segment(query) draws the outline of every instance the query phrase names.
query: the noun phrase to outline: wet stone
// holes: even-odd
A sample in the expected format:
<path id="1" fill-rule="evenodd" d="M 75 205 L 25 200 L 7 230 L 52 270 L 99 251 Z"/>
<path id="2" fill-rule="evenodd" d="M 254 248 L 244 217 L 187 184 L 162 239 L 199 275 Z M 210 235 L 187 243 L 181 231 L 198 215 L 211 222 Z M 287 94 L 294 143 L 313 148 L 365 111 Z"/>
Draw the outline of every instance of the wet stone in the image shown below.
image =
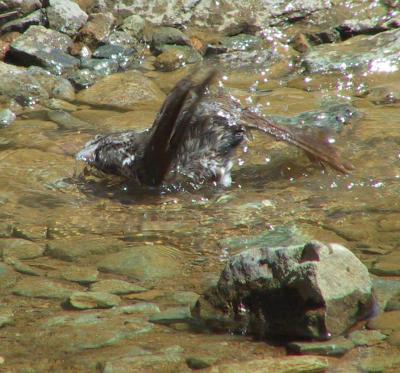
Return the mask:
<path id="1" fill-rule="evenodd" d="M 72 286 L 59 283 L 51 280 L 38 277 L 31 277 L 29 278 L 25 278 L 19 281 L 13 289 L 13 294 L 27 297 L 49 299 L 66 300 L 77 288 Z"/>
<path id="2" fill-rule="evenodd" d="M 123 373 L 152 371 L 157 372 L 178 372 L 180 364 L 182 363 L 184 359 L 182 354 L 184 350 L 181 346 L 170 346 L 157 352 L 144 350 L 138 350 L 126 356 L 120 357 L 117 359 L 111 359 L 102 364 L 102 373 Z"/>
<path id="3" fill-rule="evenodd" d="M 161 54 L 158 55 L 154 63 L 156 68 L 161 71 L 173 71 L 179 68 L 188 64 L 192 64 L 201 61 L 202 57 L 197 51 L 190 47 L 186 46 L 169 46 L 166 48 L 162 47 L 161 50 L 163 50 Z"/>
<path id="4" fill-rule="evenodd" d="M 88 16 L 75 2 L 68 0 L 49 0 L 49 4 L 50 6 L 46 8 L 47 16 L 50 27 L 53 29 L 69 35 L 70 36 L 74 36 L 82 26 L 87 22 Z"/>
<path id="5" fill-rule="evenodd" d="M 183 305 L 188 305 L 191 309 L 196 303 L 199 298 L 200 295 L 196 293 L 188 291 L 175 291 L 177 292 L 169 293 L 167 299 L 173 301 Z"/>
<path id="6" fill-rule="evenodd" d="M 122 318 L 118 315 L 107 314 L 107 317 L 104 317 L 106 310 L 99 313 L 91 313 L 88 311 L 84 313 L 76 313 L 66 316 L 57 316 L 46 320 L 40 327 L 32 338 L 32 343 L 36 346 L 51 346 L 55 351 L 66 352 L 75 352 L 87 350 L 97 349 L 108 346 L 123 344 L 130 340 L 140 341 L 140 336 L 149 332 L 155 327 L 143 319 L 135 317 L 126 317 Z"/>
<path id="7" fill-rule="evenodd" d="M 46 255 L 59 259 L 70 261 L 73 261 L 80 257 L 86 257 L 93 255 L 105 254 L 118 251 L 125 247 L 127 244 L 115 239 L 102 239 L 86 237 L 85 240 L 77 238 L 49 241 L 46 250 Z"/>
<path id="8" fill-rule="evenodd" d="M 263 39 L 259 36 L 252 35 L 248 34 L 240 34 L 230 37 L 226 37 L 221 40 L 221 45 L 228 50 L 238 50 L 242 51 L 262 48 L 264 43 Z"/>
<path id="9" fill-rule="evenodd" d="M 15 99 L 20 105 L 27 106 L 33 105 L 46 99 L 49 97 L 46 91 L 39 83 L 39 82 L 28 74 L 25 69 L 10 65 L 0 61 L 0 95 L 4 95 Z"/>
<path id="10" fill-rule="evenodd" d="M 308 71 L 313 73 L 320 72 L 345 71 L 349 69 L 367 69 L 372 72 L 385 72 L 389 70 L 394 71 L 399 68 L 400 62 L 398 57 L 400 49 L 400 30 L 391 30 L 371 36 L 366 36 L 362 35 L 351 38 L 341 43 L 325 44 L 315 48 L 305 56 L 304 61 L 306 67 Z"/>
<path id="11" fill-rule="evenodd" d="M 117 72 L 119 68 L 119 64 L 116 60 L 110 59 L 97 59 L 96 58 L 92 59 L 82 60 L 81 65 L 84 69 L 88 69 L 93 71 L 97 76 L 106 76 L 111 74 Z"/>
<path id="12" fill-rule="evenodd" d="M 29 74 L 37 80 L 40 84 L 48 93 L 49 97 L 72 101 L 74 100 L 75 96 L 75 92 L 73 87 L 71 83 L 66 79 L 62 77 L 51 74 L 50 72 L 40 67 L 36 66 L 32 66 L 27 69 Z"/>
<path id="13" fill-rule="evenodd" d="M 14 270 L 20 273 L 29 275 L 34 276 L 38 276 L 42 275 L 42 272 L 31 266 L 25 263 L 24 263 L 17 259 L 10 257 L 6 259 L 6 263 L 13 266 Z"/>
<path id="14" fill-rule="evenodd" d="M 380 310 L 386 310 L 389 301 L 396 298 L 396 297 L 400 292 L 400 281 L 394 280 L 390 280 L 386 278 L 373 278 L 373 286 L 378 305 Z"/>
<path id="15" fill-rule="evenodd" d="M 186 357 L 186 362 L 189 368 L 196 370 L 197 369 L 205 369 L 210 367 L 216 363 L 217 362 L 217 358 L 213 357 L 205 357 L 191 356 L 187 358 Z"/>
<path id="16" fill-rule="evenodd" d="M 105 292 L 118 295 L 121 295 L 133 293 L 138 293 L 147 291 L 147 289 L 138 285 L 126 281 L 115 279 L 107 279 L 105 280 L 101 280 L 91 285 L 90 290 L 97 292 Z"/>
<path id="17" fill-rule="evenodd" d="M 172 307 L 174 308 L 169 308 L 153 315 L 149 319 L 150 322 L 159 324 L 163 324 L 167 325 L 177 323 L 184 323 L 189 322 L 193 320 L 189 307 Z"/>
<path id="18" fill-rule="evenodd" d="M 99 77 L 99 75 L 95 72 L 89 69 L 81 69 L 76 71 L 75 71 L 67 75 L 72 84 L 79 90 L 87 88 L 93 85 Z"/>
<path id="19" fill-rule="evenodd" d="M 123 22 L 121 26 L 121 29 L 126 32 L 127 32 L 134 37 L 140 41 L 143 37 L 143 32 L 145 24 L 145 20 L 140 16 L 136 14 L 133 14 L 133 15 L 126 17 Z"/>
<path id="20" fill-rule="evenodd" d="M 31 26 L 28 30 L 14 41 L 11 45 L 10 54 L 10 58 L 24 65 L 38 65 L 43 67 L 56 74 L 60 74 L 69 69 L 73 69 L 79 65 L 79 60 L 71 56 L 66 53 L 67 49 L 72 45 L 72 41 L 68 36 L 53 30 L 47 29 L 41 26 Z"/>
<path id="21" fill-rule="evenodd" d="M 4 34 L 10 32 L 23 32 L 29 27 L 33 25 L 43 25 L 45 21 L 45 16 L 43 11 L 39 9 L 27 15 L 27 16 L 10 21 L 3 25 L 0 29 L 1 33 Z"/>
<path id="22" fill-rule="evenodd" d="M 8 292 L 8 289 L 14 286 L 17 280 L 17 277 L 11 266 L 1 263 L 0 264 L 0 294 L 4 294 L 4 293 Z"/>
<path id="23" fill-rule="evenodd" d="M 65 280 L 78 283 L 83 285 L 95 282 L 97 279 L 99 273 L 96 268 L 89 267 L 75 266 L 71 266 L 65 269 L 60 273 L 60 277 Z"/>
<path id="24" fill-rule="evenodd" d="M 372 346 L 381 342 L 386 339 L 387 336 L 376 330 L 359 330 L 352 332 L 348 337 L 354 344 L 356 346 Z"/>
<path id="25" fill-rule="evenodd" d="M 79 309 L 109 308 L 113 307 L 118 306 L 121 300 L 118 296 L 109 293 L 99 292 L 75 292 L 69 296 L 69 304 L 73 307 Z"/>
<path id="26" fill-rule="evenodd" d="M 381 276 L 400 276 L 400 254 L 397 250 L 387 255 L 380 256 L 377 261 L 377 262 L 373 264 L 372 268 L 370 269 L 371 273 Z"/>
<path id="27" fill-rule="evenodd" d="M 136 52 L 133 48 L 125 48 L 119 45 L 107 44 L 101 46 L 94 51 L 93 56 L 94 57 L 102 59 L 107 59 L 114 60 L 119 63 L 117 64 L 122 67 L 126 66 Z"/>
<path id="28" fill-rule="evenodd" d="M 339 337 L 339 338 L 324 342 L 293 342 L 289 343 L 287 347 L 289 352 L 297 354 L 308 355 L 337 356 L 341 356 L 343 355 L 354 347 L 353 342 L 343 337 Z"/>
<path id="29" fill-rule="evenodd" d="M 398 292 L 393 295 L 388 301 L 385 308 L 385 311 L 393 311 L 400 310 L 400 290 L 398 290 Z"/>
<path id="30" fill-rule="evenodd" d="M 138 42 L 130 33 L 126 31 L 116 30 L 112 32 L 111 32 L 108 39 L 108 43 L 114 45 L 118 45 L 125 48 L 125 49 L 134 48 L 137 46 Z"/>
<path id="31" fill-rule="evenodd" d="M 103 13 L 91 14 L 87 23 L 81 28 L 79 32 L 78 39 L 86 44 L 92 48 L 97 46 L 100 43 L 105 43 L 108 39 L 108 37 L 115 22 L 115 18 L 112 13 L 107 12 Z"/>
<path id="32" fill-rule="evenodd" d="M 375 330 L 379 330 L 383 333 L 388 335 L 394 332 L 400 331 L 400 311 L 393 311 L 387 312 L 382 313 L 367 323 L 367 328 Z"/>
<path id="33" fill-rule="evenodd" d="M 77 100 L 90 105 L 113 107 L 121 109 L 132 110 L 150 108 L 160 107 L 165 97 L 165 95 L 156 84 L 137 71 L 126 71 L 128 72 L 114 74 L 98 81 L 92 86 L 86 90 L 79 92 L 77 96 Z"/>
<path id="34" fill-rule="evenodd" d="M 227 372 L 238 373 L 285 373 L 289 372 L 298 373 L 307 373 L 314 372 L 312 373 L 325 372 L 329 365 L 326 358 L 314 356 L 289 356 L 285 357 L 274 358 L 270 357 L 261 359 L 239 362 L 222 364 L 216 365 L 205 370 L 204 373 L 223 373 Z"/>
<path id="35" fill-rule="evenodd" d="M 14 314 L 12 310 L 6 307 L 0 307 L 0 328 L 1 328 L 8 325 L 13 325 L 14 323 Z"/>
<path id="36" fill-rule="evenodd" d="M 119 253 L 111 254 L 105 257 L 99 262 L 98 267 L 100 271 L 108 272 L 128 276 L 131 278 L 141 281 L 145 281 L 158 280 L 164 278 L 175 276 L 179 269 L 178 260 L 170 255 L 170 249 L 163 246 L 144 246 L 142 247 L 134 247 Z"/>
<path id="37" fill-rule="evenodd" d="M 16 117 L 15 113 L 13 112 L 9 109 L 2 109 L 4 110 L 0 110 L 0 128 L 4 128 L 9 126 L 15 121 Z"/>
<path id="38" fill-rule="evenodd" d="M 125 307 L 120 307 L 115 310 L 116 313 L 123 314 L 135 314 L 152 315 L 156 313 L 160 313 L 160 309 L 159 308 L 156 304 L 147 302 L 139 302 L 132 305 L 124 306 Z"/>
<path id="39" fill-rule="evenodd" d="M 7 239 L 0 239 L 0 252 L 3 258 L 4 259 L 10 257 L 18 259 L 30 259 L 38 257 L 43 255 L 44 251 L 44 246 L 27 240 L 15 238 L 11 238 Z"/>
<path id="40" fill-rule="evenodd" d="M 183 32 L 178 29 L 170 27 L 160 27 L 155 29 L 153 33 L 152 40 L 152 47 L 158 54 L 162 51 L 161 47 L 166 44 L 177 45 L 190 45 L 190 40 Z"/>

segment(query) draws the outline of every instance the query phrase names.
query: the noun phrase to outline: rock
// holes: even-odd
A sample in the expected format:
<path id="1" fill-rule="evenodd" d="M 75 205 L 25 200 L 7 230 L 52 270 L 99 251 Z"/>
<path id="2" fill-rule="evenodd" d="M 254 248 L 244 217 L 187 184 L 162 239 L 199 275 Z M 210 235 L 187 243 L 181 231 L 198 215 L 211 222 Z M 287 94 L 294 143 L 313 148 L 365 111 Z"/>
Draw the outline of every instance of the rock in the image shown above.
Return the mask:
<path id="1" fill-rule="evenodd" d="M 168 72 L 173 71 L 179 68 L 188 64 L 192 64 L 201 61 L 202 57 L 197 51 L 190 47 L 186 46 L 173 46 L 165 49 L 162 53 L 158 55 L 154 63 L 155 67 L 159 70 Z"/>
<path id="2" fill-rule="evenodd" d="M 191 315 L 190 308 L 188 307 L 173 307 L 152 315 L 148 320 L 153 323 L 163 324 L 167 325 L 177 323 L 184 323 L 191 322 L 193 319 Z"/>
<path id="3" fill-rule="evenodd" d="M 44 246 L 27 240 L 15 238 L 11 238 L 7 239 L 0 239 L 0 252 L 3 258 L 4 259 L 10 257 L 18 259 L 30 259 L 38 257 L 43 255 L 45 248 Z"/>
<path id="4" fill-rule="evenodd" d="M 0 95 L 4 95 L 14 99 L 20 104 L 26 106 L 33 105 L 46 99 L 48 99 L 48 94 L 43 87 L 39 84 L 37 80 L 30 76 L 25 69 L 7 64 L 0 61 Z"/>
<path id="5" fill-rule="evenodd" d="M 1 328 L 8 325 L 13 325 L 14 323 L 14 314 L 12 310 L 8 308 L 4 307 L 0 307 L 0 328 Z"/>
<path id="6" fill-rule="evenodd" d="M 119 68 L 119 65 L 117 61 L 110 59 L 90 59 L 82 61 L 81 65 L 84 69 L 88 69 L 93 71 L 96 75 L 100 77 L 102 76 L 106 76 L 117 72 Z"/>
<path id="7" fill-rule="evenodd" d="M 355 346 L 373 346 L 373 345 L 381 343 L 382 341 L 386 339 L 386 335 L 385 335 L 380 332 L 376 330 L 358 330 L 351 333 L 350 334 L 348 338 L 353 342 Z"/>
<path id="8" fill-rule="evenodd" d="M 189 368 L 196 370 L 197 369 L 205 369 L 210 367 L 216 363 L 217 359 L 213 357 L 205 357 L 191 356 L 187 358 L 186 357 L 186 362 Z"/>
<path id="9" fill-rule="evenodd" d="M 79 29 L 87 22 L 88 16 L 75 2 L 68 0 L 49 0 L 49 4 L 50 6 L 46 8 L 47 16 L 50 27 L 53 29 L 66 34 L 70 36 L 75 36 Z"/>
<path id="10" fill-rule="evenodd" d="M 115 23 L 115 18 L 112 13 L 106 12 L 108 13 L 103 13 L 91 14 L 88 21 L 81 29 L 77 38 L 77 40 L 81 41 L 92 48 L 98 47 L 99 43 L 103 43 L 107 42 L 110 33 L 112 28 Z"/>
<path id="11" fill-rule="evenodd" d="M 344 72 L 350 69 L 367 70 L 370 72 L 387 72 L 399 70 L 400 64 L 398 60 L 398 55 L 400 51 L 400 29 L 380 33 L 372 36 L 366 36 L 362 35 L 351 38 L 341 43 L 327 44 L 322 45 L 315 48 L 304 57 L 304 63 L 307 71 L 312 73 L 341 71 Z"/>
<path id="12" fill-rule="evenodd" d="M 17 283 L 13 290 L 13 294 L 27 297 L 49 299 L 66 300 L 77 288 L 70 285 L 67 285 L 50 280 L 39 277 L 31 277 L 29 278 L 24 278 Z"/>
<path id="13" fill-rule="evenodd" d="M 385 308 L 383 309 L 386 311 L 391 311 L 400 310 L 400 290 L 398 290 L 388 301 Z"/>
<path id="14" fill-rule="evenodd" d="M 154 328 L 153 324 L 147 322 L 141 318 L 133 317 L 122 317 L 119 315 L 113 315 L 113 310 L 103 310 L 100 312 L 94 313 L 89 311 L 78 313 L 74 313 L 70 312 L 68 315 L 56 316 L 52 318 L 46 318 L 44 322 L 40 326 L 31 337 L 31 343 L 38 348 L 43 348 L 50 345 L 57 351 L 69 353 L 103 348 L 107 346 L 124 345 L 126 341 L 133 340 L 137 344 L 141 336 L 149 332 Z"/>
<path id="15" fill-rule="evenodd" d="M 287 373 L 291 372 L 296 373 L 325 372 L 329 365 L 326 358 L 313 356 L 288 356 L 286 357 L 282 357 L 274 358 L 270 357 L 262 359 L 253 360 L 235 363 L 229 363 L 216 365 L 205 370 L 204 373 L 224 373 L 228 372 L 237 373 Z"/>
<path id="16" fill-rule="evenodd" d="M 97 292 L 75 292 L 70 295 L 69 300 L 69 304 L 73 307 L 79 309 L 107 308 L 118 306 L 121 300 L 118 296 L 109 293 Z"/>
<path id="17" fill-rule="evenodd" d="M 87 257 L 93 255 L 105 254 L 118 251 L 125 247 L 126 244 L 116 239 L 93 238 L 87 237 L 83 241 L 80 237 L 76 238 L 53 240 L 49 241 L 46 250 L 46 254 L 55 258 L 69 261 L 73 261 L 81 257 Z"/>
<path id="18" fill-rule="evenodd" d="M 389 336 L 387 340 L 388 342 L 389 343 L 394 346 L 400 347 L 400 331 L 395 331 Z"/>
<path id="19" fill-rule="evenodd" d="M 93 56 L 97 58 L 114 60 L 114 61 L 118 62 L 119 67 L 124 68 L 128 66 L 133 59 L 136 52 L 133 48 L 126 48 L 122 46 L 113 44 L 106 44 L 101 46 L 94 51 Z"/>
<path id="20" fill-rule="evenodd" d="M 128 110 L 134 110 L 150 108 L 159 108 L 165 98 L 165 94 L 153 82 L 137 71 L 126 71 L 128 72 L 115 74 L 102 79 L 86 90 L 79 92 L 77 96 L 77 100 L 90 105 L 109 107 Z"/>
<path id="21" fill-rule="evenodd" d="M 136 48 L 138 43 L 136 39 L 128 32 L 126 31 L 116 30 L 112 32 L 111 32 L 109 37 L 108 39 L 108 43 L 112 45 L 118 45 L 125 48 L 125 49 Z"/>
<path id="22" fill-rule="evenodd" d="M 75 266 L 71 266 L 61 271 L 60 277 L 65 280 L 78 283 L 84 285 L 92 283 L 96 281 L 99 273 L 96 268 L 90 267 Z"/>
<path id="23" fill-rule="evenodd" d="M 142 349 L 132 352 L 126 356 L 111 359 L 102 364 L 101 369 L 101 373 L 123 373 L 146 372 L 175 372 L 182 371 L 179 369 L 181 363 L 184 359 L 182 355 L 183 348 L 179 346 L 171 346 L 155 352 Z"/>
<path id="24" fill-rule="evenodd" d="M 5 261 L 7 265 L 8 264 L 13 266 L 14 270 L 20 273 L 29 275 L 34 276 L 38 276 L 42 275 L 42 272 L 29 265 L 22 262 L 12 257 L 8 257 Z"/>
<path id="25" fill-rule="evenodd" d="M 139 302 L 132 305 L 117 308 L 114 312 L 121 314 L 137 314 L 152 315 L 161 312 L 159 308 L 156 304 L 147 302 Z"/>
<path id="26" fill-rule="evenodd" d="M 58 124 L 59 128 L 66 130 L 73 130 L 92 129 L 93 127 L 92 125 L 75 117 L 67 112 L 60 110 L 49 110 L 47 113 L 48 119 Z"/>
<path id="27" fill-rule="evenodd" d="M 394 251 L 386 255 L 380 256 L 376 262 L 375 262 L 370 270 L 373 274 L 381 276 L 400 276 L 400 254 L 398 251 Z"/>
<path id="28" fill-rule="evenodd" d="M 94 71 L 87 69 L 81 69 L 76 71 L 75 71 L 70 74 L 67 75 L 69 80 L 70 80 L 75 87 L 79 90 L 87 88 L 93 85 L 100 76 Z"/>
<path id="29" fill-rule="evenodd" d="M 343 337 L 339 337 L 329 341 L 321 342 L 291 342 L 287 345 L 288 351 L 295 354 L 308 355 L 336 356 L 342 356 L 354 347 L 353 342 Z"/>
<path id="30" fill-rule="evenodd" d="M 28 30 L 14 41 L 11 45 L 9 54 L 11 59 L 23 65 L 38 65 L 43 67 L 56 74 L 60 74 L 67 70 L 73 69 L 79 65 L 79 60 L 71 56 L 66 53 L 67 49 L 72 45 L 72 41 L 68 36 L 53 30 L 47 29 L 41 26 L 31 26 Z"/>
<path id="31" fill-rule="evenodd" d="M 161 52 L 161 47 L 166 44 L 173 45 L 186 45 L 191 46 L 190 40 L 183 32 L 178 29 L 170 27 L 159 27 L 154 30 L 152 37 L 152 47 L 157 54 Z"/>
<path id="32" fill-rule="evenodd" d="M 2 109 L 4 110 L 0 110 L 0 128 L 8 127 L 9 126 L 15 121 L 16 117 L 15 113 L 13 112 L 9 109 Z"/>
<path id="33" fill-rule="evenodd" d="M 8 289 L 14 286 L 17 280 L 16 274 L 15 273 L 10 266 L 2 263 L 0 263 L 0 294 L 8 293 Z"/>
<path id="34" fill-rule="evenodd" d="M 388 335 L 394 332 L 400 331 L 400 311 L 392 311 L 390 312 L 386 312 L 382 313 L 376 317 L 368 321 L 367 326 L 369 329 L 379 330 L 383 333 Z"/>
<path id="35" fill-rule="evenodd" d="M 196 303 L 200 296 L 199 294 L 193 292 L 187 291 L 178 291 L 171 293 L 168 295 L 168 299 L 172 299 L 171 300 L 183 305 L 187 305 L 191 308 L 195 306 Z"/>
<path id="36" fill-rule="evenodd" d="M 167 247 L 157 245 L 153 246 L 142 246 L 130 248 L 119 253 L 111 254 L 105 257 L 97 264 L 100 271 L 109 272 L 126 276 L 141 281 L 157 280 L 174 276 L 180 269 L 178 258 L 174 256 L 173 250 Z"/>
<path id="37" fill-rule="evenodd" d="M 226 49 L 226 51 L 241 51 L 259 49 L 266 47 L 263 39 L 259 36 L 252 35 L 248 34 L 240 34 L 230 37 L 226 37 L 221 39 L 221 47 Z"/>
<path id="38" fill-rule="evenodd" d="M 47 92 L 50 97 L 69 101 L 73 101 L 75 97 L 75 91 L 71 83 L 66 79 L 59 76 L 55 76 L 48 71 L 37 66 L 32 66 L 27 69 L 29 75 L 35 78 L 39 83 Z"/>
<path id="39" fill-rule="evenodd" d="M 217 309 L 215 324 L 221 319 L 221 311 L 239 330 L 245 330 L 250 334 L 255 334 L 259 337 L 277 336 L 325 339 L 340 335 L 355 323 L 372 312 L 374 306 L 371 280 L 366 267 L 346 248 L 337 244 L 323 245 L 315 240 L 304 246 L 274 247 L 263 247 L 244 251 L 230 259 L 220 277 L 217 287 L 212 288 L 201 297 L 192 314 L 210 323 L 213 313 L 212 309 Z"/>
<path id="40" fill-rule="evenodd" d="M 44 11 L 40 9 L 31 13 L 24 17 L 18 18 L 14 20 L 10 21 L 3 25 L 0 29 L 1 33 L 4 34 L 10 32 L 23 32 L 29 27 L 33 25 L 43 25 L 45 21 Z"/>
<path id="41" fill-rule="evenodd" d="M 397 294 L 400 294 L 400 281 L 396 280 L 392 280 L 385 278 L 379 278 L 375 277 L 373 280 L 373 287 L 379 309 L 389 311 L 387 308 L 388 302 L 397 297 Z"/>
<path id="42" fill-rule="evenodd" d="M 131 35 L 138 40 L 141 40 L 143 37 L 143 33 L 145 24 L 145 20 L 140 16 L 136 14 L 134 14 L 130 16 L 125 18 L 122 23 L 121 28 L 123 31 L 127 32 Z"/>
<path id="43" fill-rule="evenodd" d="M 105 292 L 118 295 L 121 295 L 133 293 L 138 293 L 147 291 L 147 289 L 135 284 L 129 282 L 116 279 L 107 279 L 105 280 L 101 280 L 91 285 L 90 290 L 96 292 Z"/>
<path id="44" fill-rule="evenodd" d="M 370 89 L 366 97 L 374 103 L 380 105 L 394 104 L 400 101 L 400 84 L 396 79 L 396 81 L 379 86 L 374 87 Z"/>

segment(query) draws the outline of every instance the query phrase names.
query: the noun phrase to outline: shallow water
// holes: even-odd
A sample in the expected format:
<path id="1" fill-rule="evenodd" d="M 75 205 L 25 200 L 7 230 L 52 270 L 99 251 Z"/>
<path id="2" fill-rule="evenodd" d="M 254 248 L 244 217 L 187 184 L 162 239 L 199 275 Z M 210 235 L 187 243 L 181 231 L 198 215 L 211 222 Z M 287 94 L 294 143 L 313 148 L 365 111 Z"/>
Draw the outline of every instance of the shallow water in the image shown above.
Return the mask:
<path id="1" fill-rule="evenodd" d="M 338 77 L 299 75 L 269 81 L 274 88 L 250 92 L 231 72 L 225 82 L 233 94 L 267 114 L 291 117 L 307 111 L 318 111 L 325 102 L 351 103 L 363 116 L 342 128 L 341 132 L 332 134 L 343 156 L 356 167 L 350 175 L 339 175 L 334 171 L 311 164 L 302 152 L 254 133 L 247 151 L 238 153 L 239 162 L 234 171 L 232 188 L 222 189 L 209 184 L 197 190 L 170 192 L 146 191 L 112 178 L 101 178 L 86 172 L 83 165 L 76 162 L 73 155 L 85 142 L 96 134 L 131 128 L 144 128 L 150 125 L 159 107 L 154 106 L 143 111 L 122 112 L 76 105 L 76 110 L 69 114 L 87 124 L 67 130 L 47 118 L 22 116 L 11 126 L 0 131 L 0 203 L 1 235 L 27 238 L 44 246 L 60 240 L 78 239 L 83 244 L 90 240 L 116 240 L 124 247 L 161 245 L 162 258 L 169 258 L 178 265 L 174 276 L 158 281 L 132 281 L 151 290 L 140 295 L 122 296 L 122 305 L 134 304 L 139 300 L 156 302 L 161 309 L 177 304 L 166 296 L 171 292 L 192 291 L 201 294 L 219 273 L 228 257 L 246 247 L 225 247 L 221 240 L 238 236 L 256 236 L 266 231 L 273 232 L 281 227 L 294 227 L 304 235 L 326 242 L 339 242 L 349 248 L 370 268 L 383 256 L 399 250 L 400 192 L 400 104 L 376 105 L 366 98 L 355 97 L 353 90 L 338 83 Z M 12 371 L 27 371 L 30 366 L 38 371 L 91 371 L 101 362 L 116 356 L 122 356 L 136 346 L 154 351 L 174 345 L 182 346 L 187 356 L 198 353 L 210 354 L 222 362 L 249 360 L 253 357 L 278 356 L 284 354 L 284 348 L 263 342 L 254 342 L 249 337 L 200 333 L 182 324 L 167 326 L 157 325 L 148 333 L 113 346 L 75 351 L 66 347 L 71 337 L 67 327 L 59 329 L 57 337 L 43 331 L 43 323 L 55 316 L 84 314 L 95 311 L 74 311 L 62 305 L 59 300 L 39 299 L 6 294 L 1 302 L 15 312 L 15 324 L 0 331 L 3 344 L 2 355 Z M 354 349 L 342 359 L 330 359 L 330 371 L 345 372 L 358 371 L 354 362 L 379 356 L 383 347 L 388 355 L 399 351 L 385 344 L 374 348 Z M 59 279 L 59 273 L 72 263 L 49 255 L 23 261 L 45 277 Z M 98 252 L 91 255 L 73 258 L 73 267 L 96 267 L 109 253 Z M 163 87 L 171 87 L 177 81 L 176 74 L 150 72 L 152 79 Z M 237 73 L 247 76 L 246 87 L 258 86 L 251 70 Z M 111 278 L 128 279 L 124 274 L 100 272 L 99 279 Z M 165 367 L 166 371 L 186 371 L 182 363 L 179 369 Z M 27 274 L 17 273 L 18 279 L 29 278 Z M 355 76 L 353 81 L 362 82 L 363 76 Z M 73 285 L 84 291 L 87 286 Z"/>

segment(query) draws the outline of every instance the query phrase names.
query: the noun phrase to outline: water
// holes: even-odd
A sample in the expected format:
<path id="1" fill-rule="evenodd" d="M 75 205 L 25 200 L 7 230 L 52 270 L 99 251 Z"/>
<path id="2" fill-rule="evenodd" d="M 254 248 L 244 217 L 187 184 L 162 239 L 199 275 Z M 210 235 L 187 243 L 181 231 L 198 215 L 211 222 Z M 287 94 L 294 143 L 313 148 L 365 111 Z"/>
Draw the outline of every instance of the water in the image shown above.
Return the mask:
<path id="1" fill-rule="evenodd" d="M 291 117 L 307 111 L 317 111 L 325 101 L 350 102 L 363 116 L 333 135 L 342 155 L 356 167 L 350 175 L 339 175 L 334 171 L 311 164 L 302 152 L 254 133 L 247 152 L 239 151 L 240 164 L 235 167 L 232 188 L 222 189 L 209 184 L 195 191 L 191 190 L 159 192 L 139 189 L 116 178 L 100 178 L 85 171 L 83 165 L 75 161 L 73 154 L 96 133 L 149 126 L 159 107 L 155 106 L 144 111 L 122 112 L 77 105 L 71 115 L 91 124 L 66 130 L 47 118 L 19 119 L 0 133 L 0 204 L 1 234 L 22 237 L 45 245 L 58 240 L 78 239 L 82 244 L 91 239 L 116 240 L 127 247 L 162 245 L 165 255 L 178 263 L 179 270 L 173 276 L 160 281 L 131 281 L 152 289 L 143 299 L 157 303 L 162 308 L 177 304 L 166 295 L 178 291 L 190 291 L 201 294 L 219 273 L 228 257 L 241 249 L 228 250 L 220 241 L 235 236 L 254 236 L 286 226 L 294 226 L 306 235 L 325 242 L 339 242 L 349 248 L 371 269 L 384 255 L 399 250 L 400 191 L 400 109 L 399 103 L 377 105 L 366 98 L 358 97 L 353 89 L 354 84 L 347 85 L 340 82 L 350 81 L 344 74 L 341 80 L 320 74 L 282 79 L 269 79 L 268 86 L 258 91 L 259 81 L 246 70 L 237 73 L 247 76 L 246 87 L 257 87 L 251 91 L 244 89 L 242 80 L 235 86 L 235 72 L 228 73 L 225 83 L 241 101 L 257 105 L 264 114 Z M 155 351 L 175 344 L 184 348 L 186 356 L 197 353 L 210 354 L 219 361 L 230 362 L 284 354 L 283 347 L 252 341 L 250 337 L 199 333 L 182 324 L 169 327 L 157 325 L 148 333 L 116 345 L 80 351 L 63 350 L 63 343 L 72 338 L 66 328 L 58 338 L 49 337 L 49 343 L 42 339 L 43 323 L 54 316 L 84 314 L 94 311 L 72 311 L 58 300 L 38 299 L 6 294 L 2 303 L 15 311 L 15 324 L 0 331 L 5 348 L 1 353 L 15 372 L 32 364 L 37 371 L 90 371 L 99 362 L 126 353 L 137 346 Z M 39 271 L 44 278 L 59 279 L 59 272 L 71 263 L 46 255 L 23 261 Z M 330 362 L 333 371 L 354 372 L 354 361 L 380 352 L 369 348 L 360 351 L 354 350 L 347 357 Z M 109 254 L 100 253 L 73 258 L 73 267 L 95 266 Z M 152 73 L 153 80 L 169 87 L 176 82 L 175 74 Z M 98 278 L 129 279 L 117 273 L 101 273 Z M 122 304 L 127 305 L 137 302 L 140 296 L 122 296 Z M 353 75 L 350 80 L 360 85 L 371 76 Z M 18 279 L 29 277 L 19 273 Z"/>

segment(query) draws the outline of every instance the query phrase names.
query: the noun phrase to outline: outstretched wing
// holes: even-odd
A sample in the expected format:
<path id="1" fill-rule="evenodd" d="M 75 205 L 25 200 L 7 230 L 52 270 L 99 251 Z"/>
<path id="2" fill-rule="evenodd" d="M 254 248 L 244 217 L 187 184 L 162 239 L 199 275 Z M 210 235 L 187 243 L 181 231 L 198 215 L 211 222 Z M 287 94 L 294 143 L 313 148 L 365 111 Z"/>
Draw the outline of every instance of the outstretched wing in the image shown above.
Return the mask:
<path id="1" fill-rule="evenodd" d="M 192 81 L 190 76 L 179 81 L 175 87 L 167 97 L 151 129 L 151 134 L 144 153 L 143 160 L 143 173 L 138 175 L 142 183 L 148 185 L 156 186 L 161 184 L 170 169 L 171 165 L 177 154 L 178 149 L 187 132 L 189 124 L 197 106 L 201 100 L 208 86 L 216 74 L 216 70 L 212 70 L 197 84 Z"/>
<path id="2" fill-rule="evenodd" d="M 334 169 L 345 174 L 355 168 L 349 163 L 342 160 L 338 151 L 332 144 L 328 142 L 326 138 L 322 138 L 314 133 L 312 134 L 308 133 L 303 129 L 291 128 L 284 126 L 275 124 L 271 121 L 254 113 L 247 109 L 243 109 L 242 118 L 245 123 L 245 127 L 258 130 L 273 137 L 279 141 L 283 141 L 296 146 L 304 150 L 310 159 L 318 162 L 323 165 L 327 164 Z"/>

